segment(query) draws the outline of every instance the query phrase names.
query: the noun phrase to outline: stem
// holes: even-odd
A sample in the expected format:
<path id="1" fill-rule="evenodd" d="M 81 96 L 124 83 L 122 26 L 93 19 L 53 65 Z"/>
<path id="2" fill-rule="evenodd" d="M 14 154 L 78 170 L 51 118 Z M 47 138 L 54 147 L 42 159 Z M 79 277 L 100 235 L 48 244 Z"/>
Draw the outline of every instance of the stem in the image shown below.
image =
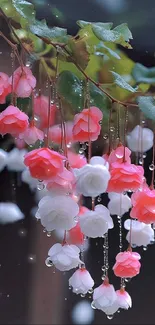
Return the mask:
<path id="1" fill-rule="evenodd" d="M 155 159 L 155 133 L 154 135 L 153 149 L 152 156 L 152 164 L 153 168 L 152 173 L 151 186 L 150 187 L 153 191 L 154 187 L 154 183 L 155 171 L 155 167 L 154 169 L 155 165 L 154 167 Z"/>
<path id="2" fill-rule="evenodd" d="M 21 67 L 21 68 L 23 72 L 23 63 L 18 52 L 17 45 L 13 43 L 0 31 L 0 35 L 10 46 L 13 50 L 15 55 L 16 55 L 17 58 Z"/>
<path id="3" fill-rule="evenodd" d="M 125 154 L 126 144 L 126 134 L 127 128 L 128 114 L 128 107 L 125 108 L 125 113 L 124 128 L 124 142 L 123 140 L 124 144 L 124 148 L 123 161 L 125 164 L 126 160 Z"/>
<path id="4" fill-rule="evenodd" d="M 92 197 L 92 211 L 94 211 L 95 207 L 95 199 L 96 198 Z"/>
<path id="5" fill-rule="evenodd" d="M 47 131 L 45 139 L 45 147 L 48 148 L 49 144 L 49 136 L 50 122 L 51 105 L 51 83 L 49 80 L 49 95 L 48 100 L 49 98 L 48 103 L 48 120 L 47 127 Z"/>

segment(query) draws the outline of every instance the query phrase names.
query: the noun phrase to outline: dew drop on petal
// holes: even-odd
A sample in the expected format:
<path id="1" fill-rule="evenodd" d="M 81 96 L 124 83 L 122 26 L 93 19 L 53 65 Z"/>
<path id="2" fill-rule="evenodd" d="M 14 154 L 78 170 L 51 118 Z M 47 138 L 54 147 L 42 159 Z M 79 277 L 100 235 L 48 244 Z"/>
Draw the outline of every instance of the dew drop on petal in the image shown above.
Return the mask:
<path id="1" fill-rule="evenodd" d="M 51 232 L 49 230 L 47 233 L 47 237 L 51 237 Z"/>
<path id="2" fill-rule="evenodd" d="M 44 183 L 41 181 L 39 181 L 37 185 L 37 189 L 40 191 L 44 189 L 45 187 Z"/>
<path id="3" fill-rule="evenodd" d="M 155 168 L 154 164 L 152 164 L 149 166 L 149 170 L 152 171 L 155 169 Z"/>
<path id="4" fill-rule="evenodd" d="M 96 309 L 94 300 L 91 304 L 92 309 Z"/>
<path id="5" fill-rule="evenodd" d="M 107 315 L 107 318 L 110 320 L 112 320 L 114 316 L 115 315 Z"/>
<path id="6" fill-rule="evenodd" d="M 93 288 L 87 291 L 89 292 L 87 293 L 92 294 L 94 292 Z"/>
<path id="7" fill-rule="evenodd" d="M 48 257 L 45 261 L 46 266 L 48 267 L 52 267 L 53 265 L 52 260 L 51 262 L 50 257 Z"/>
<path id="8" fill-rule="evenodd" d="M 146 251 L 148 247 L 147 246 L 143 246 L 143 250 Z"/>

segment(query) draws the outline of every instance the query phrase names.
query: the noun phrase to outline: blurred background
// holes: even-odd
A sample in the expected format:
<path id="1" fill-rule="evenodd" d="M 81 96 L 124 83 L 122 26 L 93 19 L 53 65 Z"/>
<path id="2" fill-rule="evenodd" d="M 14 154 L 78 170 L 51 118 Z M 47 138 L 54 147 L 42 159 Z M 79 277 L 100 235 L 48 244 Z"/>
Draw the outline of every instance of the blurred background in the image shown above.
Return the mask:
<path id="1" fill-rule="evenodd" d="M 9 172 L 5 170 L 0 175 L 0 202 L 11 201 L 17 203 L 25 215 L 25 219 L 12 225 L 0 226 L 0 324 L 107 324 L 155 324 L 154 300 L 155 282 L 155 245 L 150 246 L 147 251 L 137 249 L 142 255 L 142 267 L 140 275 L 127 284 L 127 289 L 133 300 L 133 308 L 128 311 L 122 311 L 111 320 L 107 319 L 103 313 L 92 309 L 90 305 L 92 299 L 77 297 L 68 290 L 68 279 L 72 273 L 62 273 L 51 268 L 46 267 L 45 262 L 48 250 L 58 239 L 54 236 L 48 238 L 40 225 L 33 216 L 32 208 L 36 207 L 36 199 L 32 192 L 26 184 L 21 183 L 18 173 Z M 155 26 L 155 0 L 149 0 L 54 0 L 34 0 L 38 18 L 41 19 L 45 18 L 49 25 L 66 27 L 69 33 L 75 35 L 78 29 L 76 21 L 80 19 L 90 21 L 112 22 L 116 25 L 127 22 L 133 34 L 133 50 L 126 51 L 131 59 L 150 67 L 155 65 L 155 40 L 154 36 Z M 86 264 L 97 286 L 101 283 L 101 267 L 103 263 L 103 239 L 98 241 L 94 240 L 90 241 L 88 249 L 85 254 Z M 8 62 L 10 51 L 5 43 L 0 39 L 0 70 L 10 74 Z M 117 221 L 116 228 L 110 232 L 110 266 L 113 266 L 118 249 Z M 148 153 L 145 163 L 146 172 L 151 162 L 151 152 Z M 111 272 L 110 277 L 111 282 L 118 288 L 118 282 Z M 0 27 L 7 32 L 7 27 L 0 21 Z M 99 154 L 98 149 L 94 148 L 93 154 Z"/>

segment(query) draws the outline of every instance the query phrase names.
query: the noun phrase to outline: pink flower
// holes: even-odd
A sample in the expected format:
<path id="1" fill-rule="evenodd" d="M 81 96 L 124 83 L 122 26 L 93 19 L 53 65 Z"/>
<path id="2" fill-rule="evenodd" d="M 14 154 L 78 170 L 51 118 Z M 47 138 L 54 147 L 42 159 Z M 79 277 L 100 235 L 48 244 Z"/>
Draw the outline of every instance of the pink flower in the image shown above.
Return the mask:
<path id="1" fill-rule="evenodd" d="M 64 194 L 70 192 L 72 192 L 73 187 L 74 177 L 73 173 L 65 168 L 64 167 L 63 171 L 62 171 L 55 176 L 48 180 L 46 188 L 50 191 L 54 192 L 55 193 Z"/>
<path id="2" fill-rule="evenodd" d="M 132 301 L 130 296 L 127 291 L 126 292 L 124 288 L 120 288 L 122 289 L 116 291 L 117 298 L 118 302 L 120 308 L 125 309 L 127 310 L 130 306 L 131 309 L 132 305 Z"/>
<path id="3" fill-rule="evenodd" d="M 21 98 L 29 97 L 31 94 L 36 85 L 36 79 L 33 75 L 31 71 L 28 67 L 23 67 L 23 69 L 20 67 L 16 69 L 13 75 L 13 90 L 17 97 L 23 97 Z M 10 84 L 12 84 L 12 77 L 10 77 Z"/>
<path id="4" fill-rule="evenodd" d="M 84 110 L 80 113 L 75 115 L 74 120 L 73 132 L 74 140 L 76 141 L 85 142 L 90 140 L 93 141 L 97 140 L 98 137 L 100 133 L 101 127 L 99 123 L 102 119 L 103 117 L 103 115 L 99 108 L 95 107 L 90 107 L 90 109 L 82 109 Z"/>
<path id="5" fill-rule="evenodd" d="M 0 134 L 3 135 L 4 135 L 8 133 L 12 135 L 13 136 L 18 136 L 19 134 L 24 132 L 28 126 L 28 116 L 24 113 L 20 111 L 17 107 L 10 105 L 1 113 L 0 114 Z"/>
<path id="6" fill-rule="evenodd" d="M 69 244 L 82 245 L 84 241 L 84 235 L 81 230 L 80 223 L 78 222 L 75 227 L 69 230 L 68 233 L 68 242 Z"/>
<path id="7" fill-rule="evenodd" d="M 140 256 L 139 254 L 135 252 L 128 251 L 126 252 L 122 252 L 116 255 L 116 262 L 114 266 L 113 267 L 114 274 L 118 277 L 127 278 L 131 278 L 139 274 L 141 265 L 139 261 L 141 257 Z"/>
<path id="8" fill-rule="evenodd" d="M 126 162 L 124 163 L 118 163 L 116 162 L 111 164 L 111 171 L 110 169 L 111 176 L 110 180 L 108 184 L 108 192 L 112 192 L 121 193 L 129 190 L 136 191 L 140 186 L 143 182 L 143 179 L 144 171 L 143 167 L 134 165 L 135 164 L 130 164 Z"/>
<path id="9" fill-rule="evenodd" d="M 50 128 L 49 132 L 50 140 L 58 144 L 61 144 L 62 140 L 64 141 L 64 134 L 62 133 L 62 129 L 60 123 L 59 125 L 55 125 Z M 71 142 L 72 144 L 73 140 L 73 123 L 69 121 L 67 122 L 65 122 L 65 128 L 66 138 L 66 142 L 67 144 Z"/>
<path id="10" fill-rule="evenodd" d="M 24 162 L 26 166 L 28 166 L 32 177 L 42 180 L 46 180 L 57 175 L 59 173 L 63 171 L 64 166 L 63 162 L 66 158 L 58 153 L 47 148 L 41 148 L 32 151 L 25 155 L 25 157 Z"/>
<path id="11" fill-rule="evenodd" d="M 25 141 L 22 139 L 17 138 L 19 139 L 14 139 L 15 144 L 18 149 L 22 149 L 25 148 Z"/>
<path id="12" fill-rule="evenodd" d="M 135 217 L 138 221 L 146 223 L 146 224 L 155 223 L 155 190 L 152 190 L 147 187 L 149 186 L 145 186 L 142 191 L 139 191 L 133 194 L 132 193 L 131 199 L 133 206 L 133 207 L 130 213 L 130 216 L 135 219 Z"/>
<path id="13" fill-rule="evenodd" d="M 48 114 L 49 100 L 47 96 L 42 95 L 35 98 L 34 99 L 34 111 L 35 115 L 37 115 L 40 119 L 40 128 L 42 128 L 43 129 L 48 127 Z M 55 120 L 56 110 L 57 110 L 56 105 L 51 105 L 50 110 L 50 122 L 49 124 L 50 126 L 54 124 Z"/>
<path id="14" fill-rule="evenodd" d="M 43 131 L 40 130 L 34 126 L 34 123 L 31 123 L 24 133 L 20 134 L 19 137 L 20 139 L 24 139 L 24 140 L 28 145 L 35 144 L 37 140 L 43 141 L 44 137 L 44 135 Z"/>
<path id="15" fill-rule="evenodd" d="M 87 160 L 86 159 L 83 155 L 77 154 L 69 150 L 68 151 L 68 158 L 69 164 L 71 168 L 80 168 L 87 164 Z"/>
<path id="16" fill-rule="evenodd" d="M 4 104 L 6 101 L 6 97 L 11 91 L 11 86 L 9 82 L 9 78 L 8 75 L 2 72 L 0 72 L 0 104 Z"/>
<path id="17" fill-rule="evenodd" d="M 91 211 L 89 209 L 84 206 L 80 206 L 80 208 L 78 216 L 80 216 L 84 214 L 89 211 Z"/>
<path id="18" fill-rule="evenodd" d="M 106 154 L 103 155 L 103 157 L 110 165 L 115 162 L 119 163 L 123 163 L 124 151 L 124 146 L 120 145 L 122 146 L 119 146 L 114 150 L 111 151 L 110 155 Z M 130 159 L 131 152 L 126 146 L 125 148 L 125 162 L 130 163 L 131 163 L 131 157 Z"/>

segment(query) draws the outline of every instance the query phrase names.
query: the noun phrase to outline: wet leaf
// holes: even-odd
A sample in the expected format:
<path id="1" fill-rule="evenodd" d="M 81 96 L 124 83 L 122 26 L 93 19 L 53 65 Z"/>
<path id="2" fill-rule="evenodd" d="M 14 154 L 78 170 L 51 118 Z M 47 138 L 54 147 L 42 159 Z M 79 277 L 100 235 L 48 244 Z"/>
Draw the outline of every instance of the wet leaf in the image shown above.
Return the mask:
<path id="1" fill-rule="evenodd" d="M 137 88 L 133 88 L 130 84 L 128 84 L 122 76 L 115 72 L 111 71 L 112 74 L 114 78 L 115 82 L 116 85 L 119 86 L 119 87 L 134 93 L 135 92 L 137 91 Z"/>
<path id="2" fill-rule="evenodd" d="M 139 63 L 136 63 L 134 66 L 133 70 L 132 71 L 132 75 L 136 82 L 138 83 L 155 84 L 155 67 L 149 68 L 148 68 L 143 65 Z"/>
<path id="3" fill-rule="evenodd" d="M 112 50 L 112 49 L 108 47 L 102 42 L 100 42 L 96 47 L 96 55 L 102 55 L 100 56 L 107 55 L 109 57 L 113 57 L 117 59 L 120 59 L 120 57 L 117 52 Z"/>
<path id="4" fill-rule="evenodd" d="M 73 58 L 82 69 L 85 70 L 88 64 L 89 60 L 89 53 L 88 53 L 85 41 L 82 40 L 76 41 L 74 39 L 70 39 L 68 43 L 68 46 L 71 52 L 71 55 Z"/>
<path id="5" fill-rule="evenodd" d="M 67 36 L 67 30 L 63 28 L 55 27 L 52 28 L 48 27 L 46 21 L 44 20 L 40 21 L 36 20 L 30 24 L 30 31 L 34 34 L 42 38 L 43 38 L 53 41 L 51 40 L 56 41 L 65 42 L 69 36 Z"/>
<path id="6" fill-rule="evenodd" d="M 139 96 L 138 99 L 138 105 L 140 109 L 144 114 L 146 117 L 152 120 L 155 120 L 155 98 L 151 96 Z"/>

